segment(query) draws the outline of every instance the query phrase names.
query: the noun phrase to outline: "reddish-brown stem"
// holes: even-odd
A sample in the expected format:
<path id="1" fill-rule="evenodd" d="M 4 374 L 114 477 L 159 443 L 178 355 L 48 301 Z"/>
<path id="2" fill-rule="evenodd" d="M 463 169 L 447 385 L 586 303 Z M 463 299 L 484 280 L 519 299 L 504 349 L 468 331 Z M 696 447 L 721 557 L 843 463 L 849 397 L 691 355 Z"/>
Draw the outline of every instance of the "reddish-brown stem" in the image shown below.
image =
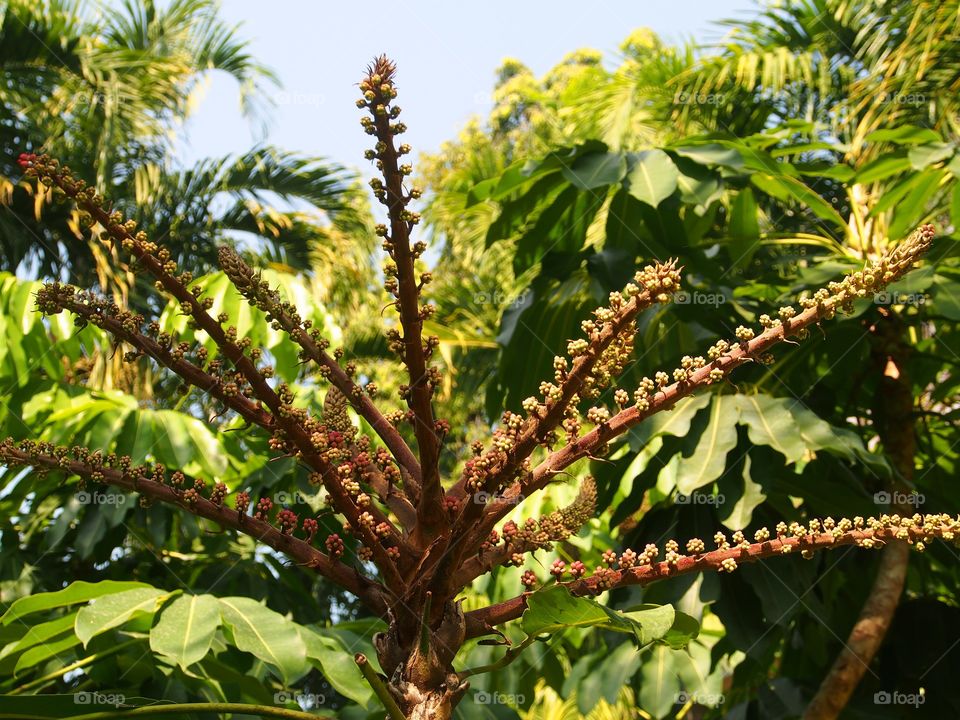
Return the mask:
<path id="1" fill-rule="evenodd" d="M 514 476 L 521 464 L 561 423 L 572 399 L 583 391 L 588 377 L 592 374 L 602 355 L 619 336 L 626 332 L 632 332 L 632 325 L 640 312 L 658 303 L 658 295 L 670 288 L 656 288 L 654 292 L 646 288 L 626 301 L 611 320 L 605 323 L 582 354 L 576 357 L 560 388 L 560 397 L 554 401 L 548 401 L 542 414 L 531 416 L 517 441 L 506 453 L 506 461 L 489 475 L 487 489 L 499 487 Z M 465 494 L 465 476 L 450 491 L 455 497 Z M 673 262 L 661 267 L 673 269 Z"/>
<path id="2" fill-rule="evenodd" d="M 560 472 L 578 460 L 600 454 L 603 447 L 613 439 L 627 432 L 631 427 L 656 414 L 670 409 L 680 400 L 691 395 L 697 390 L 714 383 L 710 373 L 716 368 L 726 376 L 741 365 L 754 361 L 775 345 L 813 324 L 833 316 L 837 308 L 818 304 L 801 312 L 781 326 L 768 328 L 751 340 L 740 342 L 738 346 L 721 355 L 717 359 L 690 373 L 687 380 L 668 385 L 651 397 L 647 409 L 641 410 L 634 406 L 626 408 L 581 437 L 549 455 L 528 474 L 505 491 L 502 499 L 487 506 L 483 520 L 474 531 L 471 549 L 478 547 L 477 543 L 487 536 L 492 528 L 516 506 L 518 497 L 526 497 L 543 488 Z"/>
<path id="3" fill-rule="evenodd" d="M 397 462 L 405 482 L 419 489 L 421 478 L 420 466 L 415 456 L 398 431 L 383 415 L 372 401 L 352 379 L 336 360 L 319 345 L 305 328 L 303 323 L 291 315 L 273 291 L 263 292 L 251 283 L 248 287 L 237 287 L 250 303 L 265 310 L 288 333 L 289 337 L 301 347 L 303 356 L 317 363 L 323 370 L 324 377 L 337 387 L 354 409 L 374 430 Z M 237 255 L 227 248 L 221 248 L 221 264 L 224 264 L 222 255 L 235 262 L 242 262 Z M 402 491 L 398 488 L 395 493 L 402 496 Z M 257 282 L 258 275 L 251 280 Z"/>
<path id="4" fill-rule="evenodd" d="M 344 490 L 334 468 L 314 450 L 310 438 L 302 426 L 292 418 L 276 393 L 250 359 L 237 344 L 229 340 L 221 324 L 207 313 L 200 301 L 176 278 L 165 269 L 162 262 L 145 248 L 144 243 L 135 239 L 122 225 L 118 225 L 103 208 L 80 195 L 78 185 L 58 173 L 51 178 L 67 195 L 77 201 L 78 206 L 104 227 L 111 237 L 122 246 L 127 247 L 136 259 L 153 275 L 164 290 L 186 308 L 198 327 L 206 332 L 223 353 L 241 373 L 250 386 L 254 395 L 269 408 L 277 425 L 299 450 L 303 460 L 321 475 L 324 486 L 332 498 L 335 509 L 345 515 L 353 528 L 371 550 L 377 565 L 395 592 L 403 593 L 403 582 L 396 566 L 375 534 L 359 521 L 362 511 Z M 390 529 L 390 539 L 399 544 L 405 543 L 398 530 L 378 508 L 372 505 L 365 510 L 373 515 L 376 523 L 387 523 Z"/>
<path id="5" fill-rule="evenodd" d="M 673 262 L 662 265 L 658 264 L 651 275 L 651 283 L 625 301 L 610 320 L 602 324 L 583 353 L 575 358 L 560 387 L 560 395 L 555 401 L 547 400 L 545 407 L 527 420 L 523 430 L 512 447 L 506 452 L 504 462 L 492 471 L 485 481 L 485 491 L 494 492 L 515 477 L 524 462 L 561 424 L 572 402 L 579 397 L 604 354 L 619 337 L 634 332 L 633 324 L 640 312 L 658 303 L 679 287 L 679 274 Z M 464 558 L 475 552 L 477 535 L 473 533 L 471 539 L 452 548 L 439 573 L 446 576 L 438 592 L 444 596 L 463 587 L 457 582 L 464 577 Z M 459 537 L 474 530 L 479 526 L 489 531 L 494 523 L 480 523 L 486 504 L 467 501 L 461 505 L 461 510 L 454 523 L 454 535 Z M 466 483 L 469 475 L 465 472 L 449 493 L 459 499 L 468 494 Z M 469 572 L 478 572 L 486 564 L 466 560 L 472 566 Z"/>
<path id="6" fill-rule="evenodd" d="M 236 510 L 225 505 L 219 505 L 201 497 L 190 503 L 181 492 L 167 485 L 145 478 L 138 478 L 111 468 L 96 468 L 75 460 L 65 462 L 51 455 L 28 453 L 6 443 L 0 443 L 0 455 L 7 464 L 36 467 L 54 471 L 61 471 L 137 493 L 147 498 L 176 506 L 189 513 L 210 520 L 244 534 L 286 555 L 299 564 L 311 568 L 357 596 L 374 612 L 382 615 L 386 610 L 385 589 L 377 583 L 315 548 L 307 542 L 281 531 L 267 522 L 250 516 L 239 514 Z M 95 472 L 103 478 L 92 478 Z"/>
<path id="7" fill-rule="evenodd" d="M 932 531 L 923 527 L 900 528 L 884 526 L 873 529 L 850 530 L 836 536 L 830 533 L 809 534 L 798 537 L 786 537 L 713 551 L 697 555 L 681 556 L 672 564 L 665 561 L 623 570 L 611 570 L 612 575 L 596 575 L 563 584 L 575 595 L 596 595 L 604 590 L 633 585 L 646 585 L 659 580 L 692 573 L 721 570 L 724 560 L 732 559 L 738 564 L 757 561 L 786 554 L 792 556 L 805 551 L 815 551 L 850 545 L 863 545 L 865 540 L 878 546 L 887 541 L 897 541 L 897 534 L 906 531 L 910 542 L 925 541 L 944 532 L 956 532 L 958 522 L 947 517 L 938 517 L 938 524 Z M 492 628 L 521 616 L 526 608 L 528 592 L 503 602 L 466 613 L 467 638 L 489 634 Z M 791 548 L 785 554 L 783 547 Z"/>
<path id="8" fill-rule="evenodd" d="M 93 306 L 74 299 L 63 299 L 61 303 L 62 307 L 98 327 L 105 330 L 117 339 L 127 343 L 172 371 L 193 386 L 215 398 L 250 422 L 269 431 L 273 430 L 273 417 L 254 402 L 241 395 L 226 395 L 218 379 L 187 360 L 175 358 L 170 350 L 148 336 L 128 330 L 121 321 L 106 314 L 97 312 Z"/>
<path id="9" fill-rule="evenodd" d="M 403 336 L 403 360 L 409 375 L 408 403 L 412 413 L 420 460 L 421 484 L 419 496 L 416 500 L 418 515 L 417 542 L 422 548 L 448 527 L 448 516 L 443 510 L 444 494 L 439 474 L 439 460 L 440 440 L 436 430 L 431 400 L 432 390 L 427 370 L 426 352 L 423 343 L 423 317 L 419 301 L 420 291 L 410 239 L 411 222 L 403 216 L 409 198 L 404 191 L 403 182 L 404 174 L 400 171 L 394 131 L 388 112 L 376 112 L 377 108 L 390 108 L 393 95 L 385 96 L 382 87 L 392 82 L 394 67 L 384 57 L 372 66 L 367 79 L 373 99 L 369 101 L 378 145 L 377 157 L 380 163 L 386 191 L 385 202 L 390 220 L 389 237 L 392 258 L 396 266 L 397 300 Z M 379 76 L 378 82 L 373 80 L 374 74 Z"/>

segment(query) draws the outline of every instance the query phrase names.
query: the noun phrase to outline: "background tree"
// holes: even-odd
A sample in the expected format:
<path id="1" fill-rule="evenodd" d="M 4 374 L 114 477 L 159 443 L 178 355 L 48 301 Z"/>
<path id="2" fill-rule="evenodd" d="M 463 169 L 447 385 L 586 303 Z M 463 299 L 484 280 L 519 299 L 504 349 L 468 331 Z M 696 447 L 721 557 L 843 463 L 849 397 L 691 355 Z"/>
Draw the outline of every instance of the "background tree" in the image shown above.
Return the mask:
<path id="1" fill-rule="evenodd" d="M 516 63 L 505 64 L 492 117 L 426 163 L 428 229 L 441 245 L 443 268 L 426 290 L 437 309 L 424 332 L 437 336 L 444 384 L 434 391 L 452 425 L 440 459 L 445 477 L 457 477 L 471 456 L 470 446 L 505 409 L 518 413 L 593 307 L 624 286 L 638 263 L 679 255 L 686 269 L 687 295 L 639 319 L 642 338 L 625 374 L 630 388 L 690 350 L 776 309 L 800 292 L 875 260 L 898 235 L 927 220 L 955 228 L 955 138 L 943 88 L 953 64 L 949 54 L 950 10 L 893 3 L 883 11 L 837 4 L 789 5 L 737 30 L 730 47 L 701 57 L 638 31 L 624 43 L 620 67 L 605 71 L 596 52 L 576 52 L 540 81 Z M 611 461 L 585 468 L 598 479 L 597 519 L 555 548 L 562 560 L 602 566 L 604 550 L 761 524 L 881 512 L 895 496 L 935 511 L 951 509 L 956 297 L 953 243 L 944 239 L 933 249 L 934 264 L 872 300 L 774 365 L 741 369 L 734 387 L 725 385 L 614 443 Z M 627 611 L 642 602 L 669 603 L 700 621 L 705 630 L 683 650 L 655 644 L 638 655 L 622 633 L 570 630 L 470 679 L 475 701 L 458 706 L 464 716 L 564 713 L 558 700 L 600 714 L 635 705 L 651 716 L 754 712 L 769 718 L 801 715 L 871 592 L 872 568 L 840 551 L 808 564 L 775 561 L 729 575 L 684 576 L 648 587 L 615 588 L 603 602 Z M 308 476 L 289 457 L 269 461 L 268 433 L 235 432 L 242 422 L 217 416 L 206 433 L 191 418 L 208 420 L 220 410 L 200 393 L 173 394 L 178 384 L 147 361 L 110 367 L 111 341 L 90 326 L 76 336 L 69 323 L 38 321 L 29 308 L 38 287 L 5 280 L 7 346 L 0 357 L 16 387 L 5 433 L 63 444 L 107 445 L 139 462 L 162 461 L 303 512 L 320 509 Z M 7 599 L 60 586 L 65 578 L 140 580 L 161 588 L 255 596 L 307 628 L 309 674 L 293 686 L 312 699 L 343 700 L 323 684 L 356 647 L 372 657 L 373 620 L 327 627 L 322 619 L 369 612 L 308 574 L 287 572 L 276 555 L 207 531 L 188 516 L 126 505 L 84 506 L 54 476 L 33 495 L 24 483 L 5 496 L 9 515 L 4 558 Z M 372 330 L 389 298 L 368 262 L 374 226 L 354 194 L 344 196 L 356 212 L 336 212 L 319 225 L 300 213 L 255 213 L 240 193 L 240 230 L 255 225 L 267 238 L 250 245 L 268 260 L 315 261 L 309 275 L 294 278 L 273 264 L 264 275 L 335 343 L 342 342 L 362 378 L 374 379 L 388 411 L 403 409 L 385 340 Z M 226 647 L 171 672 L 162 652 L 141 660 L 144 638 L 104 657 L 136 624 L 95 636 L 87 648 L 65 624 L 70 612 L 51 609 L 42 619 L 62 647 L 53 661 L 15 619 L 3 657 L 26 690 L 74 687 L 48 673 L 86 660 L 86 689 L 134 664 L 124 695 L 265 701 L 308 665 L 294 663 L 278 674 L 268 649 Z M 907 600 L 847 713 L 876 714 L 875 692 L 926 692 L 922 713 L 952 712 L 955 558 L 939 544 L 911 561 L 906 579 Z M 258 345 L 306 406 L 320 412 L 322 379 L 297 362 L 298 349 L 234 291 L 225 276 L 215 274 L 196 283 Z M 467 611 L 512 599 L 526 571 L 544 578 L 553 557 L 540 551 L 520 567 L 500 567 L 476 580 L 464 601 Z M 810 57 L 826 90 L 766 69 L 751 79 L 737 47 L 765 46 L 761 60 Z M 557 484 L 521 504 L 509 516 L 519 525 L 571 504 L 577 488 Z M 175 172 L 170 187 L 195 188 L 200 200 L 175 193 L 202 217 L 206 182 L 236 187 L 213 163 L 192 173 Z M 137 368 L 126 388 L 148 403 L 89 393 L 90 379 Z M 174 303 L 161 313 L 162 330 L 218 351 L 202 334 L 195 336 Z M 358 703 L 342 710 L 348 717 L 377 702 L 356 672 L 335 689 Z M 881 96 L 872 80 L 898 93 L 925 82 L 929 100 L 857 106 Z M 502 658 L 501 647 L 467 643 L 459 667 L 484 667 Z M 152 214 L 131 204 L 129 212 L 154 236 L 191 241 L 196 224 L 154 232 Z M 351 257 L 351 282 L 337 284 L 320 259 L 336 254 Z M 291 226 L 311 242 L 274 250 L 268 240 Z M 322 531 L 342 534 L 336 516 L 320 515 Z M 220 580 L 226 554 L 245 559 Z M 165 436 L 171 417 L 175 406 L 184 424 Z M 526 638 L 522 625 L 504 631 L 517 644 Z M 906 397 L 911 407 L 885 404 L 885 397 Z M 44 372 L 27 369 L 37 357 Z"/>

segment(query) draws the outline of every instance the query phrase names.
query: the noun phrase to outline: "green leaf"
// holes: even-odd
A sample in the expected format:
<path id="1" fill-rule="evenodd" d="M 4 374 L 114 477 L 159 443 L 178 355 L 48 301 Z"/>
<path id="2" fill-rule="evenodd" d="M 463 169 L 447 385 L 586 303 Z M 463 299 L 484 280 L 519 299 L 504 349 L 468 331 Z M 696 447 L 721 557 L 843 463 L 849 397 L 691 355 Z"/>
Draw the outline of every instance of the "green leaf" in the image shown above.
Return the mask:
<path id="1" fill-rule="evenodd" d="M 685 158 L 677 158 L 675 162 L 680 172 L 678 179 L 681 200 L 685 203 L 705 207 L 721 196 L 722 179 L 716 171 Z"/>
<path id="2" fill-rule="evenodd" d="M 228 597 L 219 599 L 223 623 L 231 629 L 233 642 L 238 649 L 248 652 L 277 669 L 285 683 L 290 684 L 308 672 L 310 667 L 306 657 L 306 647 L 298 631 L 298 626 L 281 615 L 252 599 L 244 597 Z"/>
<path id="3" fill-rule="evenodd" d="M 775 175 L 764 173 L 756 173 L 751 176 L 751 184 L 770 195 L 785 202 L 796 202 L 806 207 L 819 218 L 831 222 L 839 228 L 845 228 L 845 221 L 833 207 L 817 193 L 801 181 L 784 175 Z"/>
<path id="4" fill-rule="evenodd" d="M 625 642 L 617 646 L 586 674 L 576 688 L 577 703 L 582 715 L 587 716 L 602 698 L 611 704 L 616 703 L 620 692 L 641 665 L 641 655 L 631 643 Z"/>
<path id="5" fill-rule="evenodd" d="M 681 688 L 678 674 L 674 664 L 674 655 L 675 651 L 665 646 L 658 646 L 653 648 L 652 653 L 644 662 L 641 669 L 641 678 L 639 691 L 637 699 L 639 707 L 653 717 L 660 718 L 667 716 L 676 702 Z"/>
<path id="6" fill-rule="evenodd" d="M 606 607 L 589 598 L 573 596 L 564 586 L 555 585 L 527 596 L 527 607 L 521 618 L 521 628 L 531 637 L 543 634 L 552 634 L 574 627 L 596 627 L 629 634 L 640 647 L 662 640 L 670 634 L 671 642 L 678 642 L 683 634 L 683 628 L 689 628 L 689 620 L 683 619 L 680 624 L 676 623 L 676 613 L 672 606 L 645 605 L 634 611 L 620 612 Z"/>
<path id="7" fill-rule="evenodd" d="M 669 411 L 656 414 L 640 423 L 629 432 L 631 450 L 638 451 L 655 438 L 664 435 L 683 437 L 689 432 L 691 424 L 696 414 L 710 403 L 712 397 L 709 393 L 692 396 L 680 401 Z"/>
<path id="8" fill-rule="evenodd" d="M 0 654 L 1 658 L 16 654 L 36 645 L 46 643 L 52 638 L 61 633 L 72 631 L 75 619 L 76 613 L 74 612 L 44 623 L 28 627 L 27 631 L 19 640 L 4 647 Z"/>
<path id="9" fill-rule="evenodd" d="M 561 192 L 539 216 L 533 226 L 522 235 L 517 242 L 513 265 L 515 274 L 519 275 L 544 258 L 549 253 L 575 253 L 581 250 L 587 238 L 587 232 L 605 198 L 603 192 L 581 191 L 571 185 Z"/>
<path id="10" fill-rule="evenodd" d="M 626 159 L 621 153 L 593 153 L 578 157 L 571 166 L 562 168 L 561 173 L 568 180 L 579 190 L 587 190 L 612 185 L 620 181 L 626 172 Z"/>
<path id="11" fill-rule="evenodd" d="M 960 227 L 960 184 L 956 184 L 952 191 L 950 209 L 950 220 L 954 227 Z"/>
<path id="12" fill-rule="evenodd" d="M 720 520 L 728 528 L 732 530 L 738 530 L 748 527 L 751 521 L 754 510 L 766 500 L 762 485 L 753 481 L 750 472 L 751 460 L 749 454 L 743 458 L 742 491 L 734 503 L 725 503 L 720 513 Z"/>
<path id="13" fill-rule="evenodd" d="M 672 152 L 704 165 L 720 165 L 736 169 L 742 169 L 744 164 L 743 157 L 736 149 L 717 144 L 705 144 L 701 145 L 684 146 L 671 148 Z"/>
<path id="14" fill-rule="evenodd" d="M 642 152 L 631 156 L 633 163 L 628 175 L 628 185 L 630 194 L 639 200 L 653 207 L 657 207 L 661 202 L 672 194 L 678 187 L 679 170 L 667 154 L 661 150 L 654 149 Z"/>
<path id="15" fill-rule="evenodd" d="M 782 398 L 776 398 L 765 394 L 749 395 L 740 394 L 731 397 L 739 406 L 740 423 L 747 426 L 750 441 L 757 445 L 767 445 L 786 457 L 788 463 L 795 463 L 805 458 L 807 448 L 795 425 L 795 420 L 790 411 L 790 401 Z"/>
<path id="16" fill-rule="evenodd" d="M 93 637 L 125 623 L 136 615 L 153 614 L 173 594 L 153 588 L 139 588 L 97 598 L 78 611 L 75 624 L 75 633 L 85 647 Z"/>
<path id="17" fill-rule="evenodd" d="M 305 645 L 307 658 L 316 660 L 329 683 L 342 695 L 365 707 L 369 705 L 373 699 L 373 691 L 364 678 L 354 660 L 353 656 L 339 639 L 323 635 L 313 630 L 302 627 L 298 631 Z"/>
<path id="18" fill-rule="evenodd" d="M 133 581 L 125 581 L 106 580 L 95 583 L 83 581 L 76 581 L 59 591 L 40 593 L 26 597 L 20 598 L 13 602 L 0 619 L 0 623 L 7 625 L 12 622 L 32 613 L 71 605 L 88 601 L 95 598 L 127 590 L 139 588 L 150 588 L 149 584 Z"/>
<path id="19" fill-rule="evenodd" d="M 869 142 L 888 142 L 900 145 L 904 145 L 935 142 L 941 139 L 939 135 L 932 130 L 909 125 L 905 125 L 898 128 L 877 130 L 867 135 L 865 139 Z"/>
<path id="20" fill-rule="evenodd" d="M 922 170 L 931 165 L 944 160 L 952 156 L 954 152 L 954 145 L 946 143 L 937 142 L 923 145 L 915 145 L 908 150 L 908 157 L 913 168 L 917 170 Z"/>
<path id="21" fill-rule="evenodd" d="M 947 170 L 940 168 L 929 168 L 920 174 L 922 178 L 896 207 L 893 220 L 888 229 L 888 233 L 891 238 L 903 237 L 926 217 L 930 201 L 938 191 L 942 181 L 947 176 Z"/>
<path id="22" fill-rule="evenodd" d="M 15 677 L 27 671 L 40 666 L 55 658 L 62 664 L 64 655 L 72 656 L 72 649 L 80 644 L 80 640 L 75 633 L 71 632 L 60 637 L 56 637 L 28 649 L 17 658 L 14 670 Z"/>
<path id="23" fill-rule="evenodd" d="M 960 321 L 960 284 L 952 279 L 943 275 L 937 274 L 932 285 L 933 302 L 937 313 L 953 321 Z"/>
<path id="24" fill-rule="evenodd" d="M 748 265 L 760 243 L 759 212 L 755 196 L 751 188 L 747 187 L 740 191 L 734 199 L 731 211 L 728 231 L 731 237 L 730 248 L 730 254 L 735 267 L 744 267 Z"/>
<path id="25" fill-rule="evenodd" d="M 724 471 L 727 455 L 737 444 L 736 422 L 739 416 L 738 405 L 734 396 L 714 395 L 712 402 L 708 424 L 701 435 L 694 451 L 689 457 L 680 457 L 676 472 L 676 485 L 679 492 L 688 496 L 695 490 L 716 480 Z"/>
<path id="26" fill-rule="evenodd" d="M 869 163 L 859 170 L 855 181 L 859 184 L 867 184 L 878 181 L 911 169 L 912 165 L 910 159 L 903 151 L 895 154 L 886 154 Z"/>
<path id="27" fill-rule="evenodd" d="M 190 665 L 202 659 L 208 652 L 221 621 L 220 608 L 215 597 L 208 595 L 181 595 L 163 610 L 156 624 L 151 628 L 149 638 L 151 650 L 155 653 L 168 657 L 185 669 Z"/>

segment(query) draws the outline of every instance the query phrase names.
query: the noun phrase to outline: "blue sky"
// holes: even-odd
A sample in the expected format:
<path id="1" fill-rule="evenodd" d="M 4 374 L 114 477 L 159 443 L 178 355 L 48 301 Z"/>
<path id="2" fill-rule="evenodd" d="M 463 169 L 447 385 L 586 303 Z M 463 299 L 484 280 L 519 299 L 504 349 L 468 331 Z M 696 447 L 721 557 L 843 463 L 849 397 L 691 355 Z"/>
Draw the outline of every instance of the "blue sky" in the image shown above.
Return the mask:
<path id="1" fill-rule="evenodd" d="M 241 34 L 252 41 L 252 55 L 275 71 L 283 87 L 268 87 L 266 94 L 273 102 L 266 135 L 240 116 L 238 87 L 230 78 L 213 77 L 179 140 L 178 154 L 187 164 L 196 158 L 243 151 L 259 140 L 307 154 L 325 156 L 344 165 L 363 166 L 362 152 L 369 143 L 359 126 L 359 114 L 353 104 L 357 93 L 355 86 L 371 57 L 385 51 L 398 62 L 399 102 L 409 129 L 407 138 L 416 152 L 436 150 L 444 140 L 453 138 L 470 116 L 488 112 L 495 69 L 506 56 L 519 59 L 540 75 L 574 49 L 590 46 L 614 58 L 619 44 L 636 27 L 650 27 L 668 41 L 716 42 L 724 32 L 711 22 L 728 17 L 748 18 L 755 6 L 750 0 L 676 0 L 672 2 L 595 0 L 535 2 L 493 0 L 481 6 L 431 0 L 408 2 L 292 0 L 228 0 L 222 4 L 222 15 L 229 23 L 242 23 Z"/>

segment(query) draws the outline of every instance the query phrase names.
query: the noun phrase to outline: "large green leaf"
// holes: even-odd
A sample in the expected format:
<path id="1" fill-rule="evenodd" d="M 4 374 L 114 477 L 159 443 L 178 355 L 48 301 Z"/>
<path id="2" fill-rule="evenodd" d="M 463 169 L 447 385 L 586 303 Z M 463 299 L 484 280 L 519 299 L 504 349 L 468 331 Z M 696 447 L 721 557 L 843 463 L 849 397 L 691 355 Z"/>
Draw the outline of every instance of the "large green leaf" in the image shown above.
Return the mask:
<path id="1" fill-rule="evenodd" d="M 372 689 L 363 677 L 351 653 L 347 649 L 339 638 L 328 636 L 307 628 L 301 627 L 298 632 L 305 645 L 308 659 L 317 661 L 326 679 L 339 693 L 365 707 L 369 705 L 374 697 Z"/>
<path id="2" fill-rule="evenodd" d="M 26 633 L 17 640 L 6 645 L 0 652 L 0 659 L 22 652 L 34 646 L 47 643 L 52 638 L 62 633 L 72 632 L 76 614 L 74 611 L 53 620 L 28 627 Z"/>
<path id="3" fill-rule="evenodd" d="M 912 165 L 910 160 L 906 153 L 902 151 L 898 153 L 886 154 L 869 163 L 859 170 L 856 177 L 856 182 L 860 184 L 867 184 L 878 181 L 911 169 Z"/>
<path id="4" fill-rule="evenodd" d="M 904 125 L 898 127 L 873 131 L 865 137 L 868 142 L 887 142 L 900 145 L 908 145 L 940 141 L 940 136 L 932 130 L 911 125 Z"/>
<path id="5" fill-rule="evenodd" d="M 763 486 L 758 483 L 754 482 L 750 474 L 751 459 L 749 455 L 743 458 L 742 484 L 736 489 L 737 496 L 725 497 L 726 501 L 720 508 L 720 521 L 731 530 L 738 530 L 748 527 L 752 519 L 753 511 L 767 499 L 763 491 Z M 720 492 L 726 495 L 722 484 Z"/>
<path id="6" fill-rule="evenodd" d="M 727 455 L 737 444 L 736 422 L 739 416 L 738 404 L 733 396 L 715 395 L 712 401 L 708 423 L 700 437 L 696 447 L 689 456 L 680 458 L 676 471 L 676 485 L 679 492 L 688 495 L 698 488 L 713 482 L 723 473 L 726 463 Z"/>
<path id="7" fill-rule="evenodd" d="M 101 596 L 115 594 L 126 590 L 150 588 L 145 582 L 105 580 L 95 583 L 76 581 L 59 591 L 40 593 L 17 599 L 8 608 L 0 619 L 0 623 L 7 625 L 32 613 L 82 603 Z"/>
<path id="8" fill-rule="evenodd" d="M 158 620 L 151 629 L 149 637 L 151 650 L 155 653 L 166 656 L 185 669 L 190 665 L 201 660 L 209 650 L 221 622 L 220 607 L 215 597 L 208 595 L 183 594 L 163 609 Z"/>
<path id="9" fill-rule="evenodd" d="M 48 639 L 42 643 L 29 648 L 17 658 L 14 670 L 14 676 L 20 675 L 32 669 L 42 665 L 55 658 L 62 664 L 64 656 L 69 657 L 73 649 L 80 644 L 80 640 L 74 632 L 70 632 Z"/>
<path id="10" fill-rule="evenodd" d="M 192 464 L 209 479 L 219 478 L 227 469 L 227 458 L 223 448 L 206 424 L 186 414 L 172 410 L 158 410 L 142 409 L 130 414 L 118 440 L 117 453 L 130 455 L 136 463 L 143 463 L 149 456 L 169 467 L 186 468 L 190 473 Z"/>
<path id="11" fill-rule="evenodd" d="M 671 148 L 672 152 L 704 165 L 719 165 L 737 169 L 743 168 L 743 158 L 739 151 L 733 148 L 719 144 L 709 143 L 697 145 L 690 145 Z"/>
<path id="12" fill-rule="evenodd" d="M 742 394 L 733 397 L 739 408 L 740 421 L 747 426 L 750 440 L 756 445 L 768 445 L 784 456 L 788 463 L 795 463 L 804 459 L 807 449 L 802 437 L 797 430 L 794 419 L 790 411 L 790 401 L 763 394 L 750 395 Z"/>
<path id="13" fill-rule="evenodd" d="M 788 463 L 796 463 L 811 458 L 812 454 L 822 450 L 850 462 L 862 463 L 878 474 L 885 475 L 890 471 L 882 456 L 869 452 L 860 439 L 853 431 L 832 425 L 824 420 L 798 400 L 757 394 L 734 396 L 740 411 L 740 422 L 747 426 L 750 440 L 759 445 L 768 445 L 785 457 Z"/>
<path id="14" fill-rule="evenodd" d="M 632 162 L 627 179 L 630 194 L 639 200 L 655 208 L 678 188 L 679 171 L 674 163 L 666 153 L 661 150 L 655 149 L 641 152 L 631 157 Z"/>
<path id="15" fill-rule="evenodd" d="M 637 705 L 651 716 L 659 718 L 667 716 L 670 710 L 677 702 L 681 687 L 680 680 L 673 658 L 677 652 L 665 646 L 658 646 L 653 648 L 650 656 L 645 659 L 641 669 L 641 678 Z"/>
<path id="16" fill-rule="evenodd" d="M 577 189 L 586 191 L 615 184 L 622 179 L 626 171 L 626 159 L 621 153 L 595 153 L 579 156 L 570 167 L 564 167 L 561 172 Z"/>
<path id="17" fill-rule="evenodd" d="M 153 615 L 171 594 L 154 588 L 138 588 L 96 598 L 78 611 L 75 624 L 75 633 L 85 647 L 92 638 L 115 627 L 121 626 L 136 615 Z"/>
<path id="18" fill-rule="evenodd" d="M 695 636 L 699 629 L 695 622 L 691 625 L 690 618 L 677 613 L 671 605 L 656 606 L 648 605 L 629 612 L 621 612 L 611 609 L 588 598 L 574 596 L 564 587 L 556 585 L 528 595 L 527 607 L 521 618 L 521 628 L 531 637 L 543 634 L 552 634 L 574 627 L 596 627 L 629 634 L 640 647 L 662 640 L 670 634 L 671 644 L 684 642 Z"/>
<path id="19" fill-rule="evenodd" d="M 581 250 L 586 240 L 588 230 L 605 199 L 605 193 L 598 191 L 582 191 L 571 185 L 562 191 L 540 215 L 532 227 L 524 232 L 517 243 L 513 264 L 515 274 L 520 275 L 541 260 L 549 253 L 576 253 Z"/>
<path id="20" fill-rule="evenodd" d="M 951 157 L 954 152 L 954 147 L 952 144 L 937 142 L 910 147 L 907 154 L 912 166 L 916 170 L 922 170 L 933 164 L 937 163 Z"/>
<path id="21" fill-rule="evenodd" d="M 834 208 L 816 192 L 799 180 L 783 175 L 777 175 L 766 173 L 756 173 L 751 176 L 751 183 L 760 190 L 784 202 L 796 202 L 807 208 L 821 219 L 832 223 L 838 228 L 845 228 L 845 221 Z"/>
<path id="22" fill-rule="evenodd" d="M 927 217 L 928 209 L 931 200 L 939 190 L 943 181 L 948 176 L 948 171 L 942 168 L 928 168 L 920 173 L 920 178 L 907 194 L 895 207 L 894 218 L 888 229 L 889 237 L 896 238 L 902 237 Z"/>
<path id="23" fill-rule="evenodd" d="M 310 665 L 307 659 L 306 646 L 295 624 L 283 616 L 251 598 L 243 597 L 227 597 L 218 599 L 224 625 L 230 629 L 233 642 L 239 649 L 250 653 L 277 669 L 285 683 L 290 684 L 309 671 Z"/>
<path id="24" fill-rule="evenodd" d="M 631 449 L 638 451 L 655 438 L 664 435 L 684 436 L 689 432 L 694 416 L 711 402 L 712 395 L 704 393 L 680 400 L 670 411 L 656 414 L 640 423 L 630 431 L 629 436 Z"/>

